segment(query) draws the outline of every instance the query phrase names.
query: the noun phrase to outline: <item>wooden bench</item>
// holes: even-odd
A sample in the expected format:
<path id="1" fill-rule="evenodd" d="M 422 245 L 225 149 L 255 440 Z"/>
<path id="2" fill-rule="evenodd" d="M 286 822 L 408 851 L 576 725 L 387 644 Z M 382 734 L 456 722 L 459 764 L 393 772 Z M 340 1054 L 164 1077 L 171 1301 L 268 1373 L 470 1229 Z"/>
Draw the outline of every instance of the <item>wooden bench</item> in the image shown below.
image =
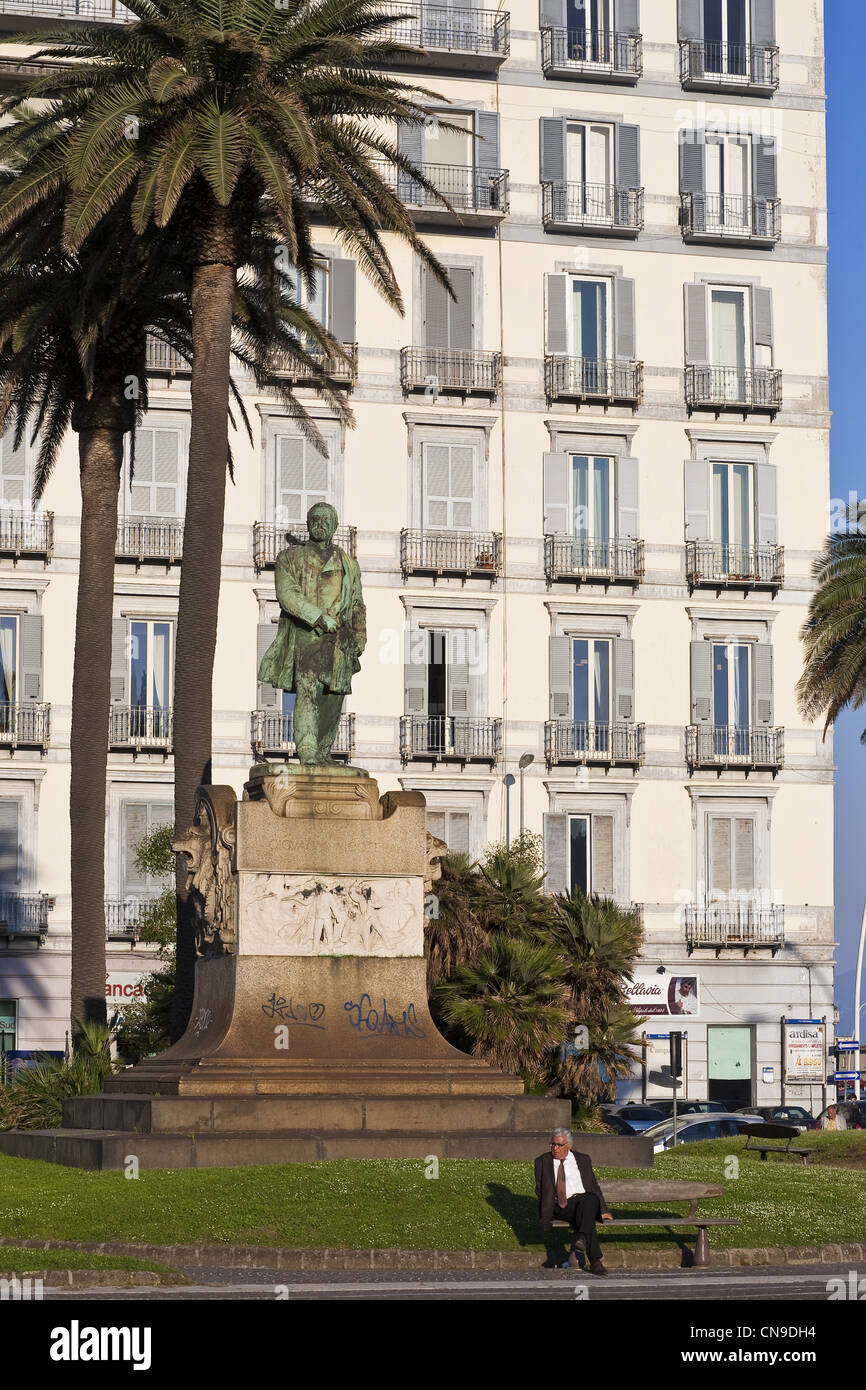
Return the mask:
<path id="1" fill-rule="evenodd" d="M 656 1203 L 661 1205 L 674 1201 L 689 1201 L 689 1213 L 684 1216 L 658 1215 L 652 1214 L 645 1217 L 617 1217 L 599 1224 L 600 1232 L 630 1226 L 691 1227 L 697 1229 L 697 1235 L 692 1268 L 707 1268 L 710 1262 L 708 1227 L 738 1224 L 738 1218 L 722 1218 L 699 1215 L 697 1209 L 700 1200 L 724 1195 L 725 1189 L 722 1185 L 675 1180 L 621 1179 L 602 1182 L 601 1186 L 607 1205 Z M 567 1222 L 554 1220 L 553 1226 L 570 1228 Z"/>
<path id="2" fill-rule="evenodd" d="M 744 1151 L 760 1152 L 761 1161 L 767 1161 L 768 1154 L 775 1153 L 800 1157 L 804 1165 L 808 1160 L 808 1156 L 815 1151 L 814 1147 L 792 1147 L 792 1141 L 801 1137 L 800 1132 L 796 1127 L 772 1122 L 762 1124 L 750 1125 L 744 1129 L 747 1134 L 747 1140 Z M 764 1142 L 752 1142 L 753 1138 L 759 1141 L 770 1140 L 785 1141 L 776 1143 Z"/>

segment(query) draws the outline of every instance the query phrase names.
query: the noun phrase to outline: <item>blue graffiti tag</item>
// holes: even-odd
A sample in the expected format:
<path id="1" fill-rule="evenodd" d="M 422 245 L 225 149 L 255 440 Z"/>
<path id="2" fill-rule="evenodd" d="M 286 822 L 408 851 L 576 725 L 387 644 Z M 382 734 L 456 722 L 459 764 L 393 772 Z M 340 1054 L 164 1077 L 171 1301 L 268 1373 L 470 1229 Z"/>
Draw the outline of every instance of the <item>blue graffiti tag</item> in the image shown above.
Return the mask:
<path id="1" fill-rule="evenodd" d="M 271 1019 L 278 1016 L 285 1021 L 301 1026 L 324 1029 L 325 1025 L 321 1020 L 324 1015 L 326 1006 L 320 1002 L 305 1004 L 273 994 L 261 1007 L 265 1016 Z"/>
<path id="2" fill-rule="evenodd" d="M 350 1026 L 364 1036 L 387 1036 L 405 1039 L 426 1037 L 425 1031 L 417 1021 L 415 1005 L 411 1003 L 402 1012 L 402 1016 L 397 1018 L 388 1011 L 386 1000 L 383 996 L 381 1011 L 373 1007 L 369 994 L 364 993 L 358 1003 L 351 1001 L 344 1001 L 344 1009 L 347 1013 Z"/>

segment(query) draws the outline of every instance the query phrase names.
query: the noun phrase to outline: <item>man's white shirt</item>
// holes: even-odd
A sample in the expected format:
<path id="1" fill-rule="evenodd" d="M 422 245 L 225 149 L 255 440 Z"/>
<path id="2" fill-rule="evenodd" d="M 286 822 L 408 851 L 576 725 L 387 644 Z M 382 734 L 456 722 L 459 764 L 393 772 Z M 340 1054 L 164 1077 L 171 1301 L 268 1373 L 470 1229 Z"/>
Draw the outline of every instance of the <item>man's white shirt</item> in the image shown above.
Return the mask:
<path id="1" fill-rule="evenodd" d="M 566 1197 L 569 1198 L 574 1195 L 584 1194 L 586 1190 L 582 1181 L 577 1163 L 573 1152 L 569 1151 L 567 1157 L 563 1160 L 565 1167 Z M 558 1180 L 560 1159 L 554 1158 L 554 1182 Z"/>

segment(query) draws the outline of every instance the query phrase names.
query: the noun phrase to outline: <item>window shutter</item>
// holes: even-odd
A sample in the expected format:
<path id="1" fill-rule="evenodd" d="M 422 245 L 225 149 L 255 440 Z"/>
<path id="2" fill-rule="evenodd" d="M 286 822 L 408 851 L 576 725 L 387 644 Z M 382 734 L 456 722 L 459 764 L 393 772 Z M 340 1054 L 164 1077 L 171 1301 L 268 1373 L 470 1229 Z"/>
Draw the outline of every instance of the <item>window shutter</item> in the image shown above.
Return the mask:
<path id="1" fill-rule="evenodd" d="M 547 893 L 555 893 L 570 894 L 570 879 L 568 863 L 568 817 L 564 814 L 544 814 L 543 820 L 545 881 L 544 888 Z"/>
<path id="2" fill-rule="evenodd" d="M 704 131 L 684 130 L 680 134 L 679 153 L 680 193 L 704 194 L 706 187 L 706 137 Z"/>
<path id="3" fill-rule="evenodd" d="M 755 285 L 752 290 L 752 296 L 754 331 L 755 345 L 773 347 L 773 310 L 772 289 Z"/>
<path id="4" fill-rule="evenodd" d="M 113 704 L 128 705 L 127 683 L 129 679 L 129 625 L 125 618 L 113 618 L 111 625 L 111 697 Z"/>
<path id="5" fill-rule="evenodd" d="M 709 874 L 711 899 L 731 893 L 731 819 L 726 817 L 711 817 L 709 823 L 710 855 Z"/>
<path id="6" fill-rule="evenodd" d="M 614 28 L 616 33 L 631 35 L 638 35 L 640 31 L 640 0 L 614 0 Z"/>
<path id="7" fill-rule="evenodd" d="M 711 724 L 713 716 L 713 644 L 708 641 L 696 640 L 691 642 L 691 690 L 692 724 Z"/>
<path id="8" fill-rule="evenodd" d="M 678 22 L 679 38 L 702 41 L 704 36 L 703 0 L 678 0 Z"/>
<path id="9" fill-rule="evenodd" d="M 449 308 L 451 301 L 447 290 L 433 275 L 429 269 L 425 269 L 424 315 L 425 323 L 425 347 L 447 349 L 449 345 Z"/>
<path id="10" fill-rule="evenodd" d="M 499 137 L 500 121 L 498 112 L 475 110 L 475 133 L 478 137 L 475 142 L 475 167 L 479 170 L 494 170 L 500 168 Z"/>
<path id="11" fill-rule="evenodd" d="M 550 715 L 551 719 L 573 719 L 573 652 L 572 639 L 568 637 L 551 637 L 549 641 L 549 661 Z"/>
<path id="12" fill-rule="evenodd" d="M 442 840 L 447 844 L 446 813 L 441 811 L 431 812 L 428 807 L 426 814 L 426 828 L 428 832 L 436 838 Z"/>
<path id="13" fill-rule="evenodd" d="M 566 122 L 564 118 L 540 118 L 540 181 L 561 182 L 566 180 Z"/>
<path id="14" fill-rule="evenodd" d="M 26 488 L 27 478 L 27 456 L 26 433 L 17 449 L 14 444 L 15 436 L 15 427 L 10 423 L 0 442 L 0 490 L 0 503 L 5 506 L 10 505 L 24 507 L 29 501 Z"/>
<path id="15" fill-rule="evenodd" d="M 543 535 L 571 535 L 573 530 L 570 501 L 570 456 L 565 453 L 546 452 L 543 456 Z"/>
<path id="16" fill-rule="evenodd" d="M 450 450 L 450 524 L 455 530 L 470 531 L 475 529 L 477 500 L 476 457 L 475 449 L 471 446 L 451 445 Z"/>
<path id="17" fill-rule="evenodd" d="M 43 641 L 43 617 L 39 615 L 22 615 L 19 620 L 20 654 L 20 677 L 18 687 L 24 700 L 42 701 Z"/>
<path id="18" fill-rule="evenodd" d="M 448 299 L 449 339 L 447 346 L 455 350 L 468 350 L 472 348 L 473 308 L 473 271 L 469 268 L 460 267 L 451 269 L 448 274 L 457 300 Z"/>
<path id="19" fill-rule="evenodd" d="M 20 835 L 21 803 L 18 799 L 3 798 L 0 802 L 0 887 L 8 891 L 16 889 L 20 881 L 20 866 L 21 858 Z"/>
<path id="20" fill-rule="evenodd" d="M 567 292 L 568 276 L 561 273 L 548 273 L 545 277 L 546 309 L 546 351 L 551 354 L 566 354 L 568 350 L 568 339 Z"/>
<path id="21" fill-rule="evenodd" d="M 424 165 L 424 124 L 410 124 L 406 122 L 400 122 L 398 126 L 398 149 L 403 156 L 416 165 Z"/>
<path id="22" fill-rule="evenodd" d="M 616 464 L 617 528 L 617 538 L 621 540 L 627 538 L 636 540 L 639 536 L 639 469 L 638 460 L 630 457 L 620 457 Z"/>
<path id="23" fill-rule="evenodd" d="M 614 285 L 615 331 L 615 355 L 618 360 L 633 361 L 636 357 L 635 295 L 635 280 L 617 276 Z"/>
<path id="24" fill-rule="evenodd" d="M 757 540 L 759 545 L 778 545 L 777 469 L 775 465 L 765 464 L 757 464 L 756 471 L 757 514 Z"/>
<path id="25" fill-rule="evenodd" d="M 281 706 L 281 691 L 269 682 L 257 681 L 257 710 L 273 711 Z M 277 635 L 277 624 L 270 622 L 257 624 L 257 671 L 266 652 Z"/>
<path id="26" fill-rule="evenodd" d="M 755 887 L 755 870 L 754 819 L 736 816 L 733 820 L 733 887 L 735 892 L 752 892 Z"/>
<path id="27" fill-rule="evenodd" d="M 685 342 L 687 363 L 695 365 L 709 364 L 709 291 L 707 285 L 687 283 L 684 287 L 685 295 Z"/>
<path id="28" fill-rule="evenodd" d="M 148 803 L 125 802 L 123 806 L 122 825 L 123 829 L 122 860 L 123 897 L 139 895 L 146 892 L 148 887 L 147 875 L 138 868 L 135 857 L 137 848 L 148 832 Z"/>
<path id="29" fill-rule="evenodd" d="M 303 525 L 309 508 L 317 503 L 332 501 L 330 461 L 309 442 L 298 435 L 276 435 L 277 471 L 277 505 L 281 523 L 290 528 Z"/>
<path id="30" fill-rule="evenodd" d="M 566 0 L 541 0 L 540 16 L 542 27 L 566 28 L 566 15 Z"/>
<path id="31" fill-rule="evenodd" d="M 153 514 L 160 516 L 175 517 L 179 516 L 179 493 L 181 480 L 182 452 L 182 435 L 180 430 L 156 429 L 154 433 L 154 489 L 152 509 Z"/>
<path id="32" fill-rule="evenodd" d="M 756 199 L 775 199 L 778 195 L 777 164 L 777 144 L 776 139 L 753 134 L 752 141 L 752 174 L 753 194 Z"/>
<path id="33" fill-rule="evenodd" d="M 751 0 L 751 41 L 754 46 L 775 46 L 775 0 Z"/>
<path id="34" fill-rule="evenodd" d="M 151 816 L 149 834 L 158 829 L 167 826 L 173 825 L 173 808 L 171 804 L 167 803 L 151 803 L 150 808 Z"/>
<path id="35" fill-rule="evenodd" d="M 636 189 L 640 187 L 640 127 L 636 125 L 618 123 L 615 127 L 615 182 L 618 187 Z"/>
<path id="36" fill-rule="evenodd" d="M 773 657 L 772 646 L 768 643 L 757 643 L 752 646 L 753 670 L 752 672 L 755 702 L 755 725 L 773 725 Z"/>
<path id="37" fill-rule="evenodd" d="M 448 445 L 424 444 L 422 454 L 423 476 L 423 508 L 422 515 L 424 528 L 435 529 L 448 529 L 451 519 L 450 496 L 450 450 Z"/>
<path id="38" fill-rule="evenodd" d="M 347 258 L 333 258 L 330 264 L 330 285 L 331 289 L 330 310 L 330 332 L 340 343 L 352 343 L 356 341 L 356 268 L 354 260 Z"/>
<path id="39" fill-rule="evenodd" d="M 429 632 L 416 626 L 411 626 L 408 631 L 408 647 L 405 666 L 405 708 L 407 714 L 423 715 L 427 714 Z"/>
<path id="40" fill-rule="evenodd" d="M 616 638 L 613 644 L 615 700 L 614 713 L 615 722 L 633 723 L 634 715 L 634 642 L 630 639 Z"/>
<path id="41" fill-rule="evenodd" d="M 448 812 L 445 838 L 450 853 L 470 855 L 470 817 L 468 812 L 455 812 Z"/>
<path id="42" fill-rule="evenodd" d="M 129 505 L 131 514 L 136 515 L 147 516 L 151 514 L 154 467 L 154 442 L 155 430 L 151 428 L 143 428 L 136 431 L 135 444 L 135 461 L 133 467 L 131 455 L 129 460 L 130 474 L 130 484 Z"/>
<path id="43" fill-rule="evenodd" d="M 447 709 L 450 716 L 465 717 L 472 715 L 470 684 L 469 633 L 463 629 L 447 631 L 446 638 Z"/>
<path id="44" fill-rule="evenodd" d="M 690 541 L 709 540 L 711 535 L 711 466 L 708 460 L 700 459 L 686 459 L 685 464 L 685 538 Z"/>
<path id="45" fill-rule="evenodd" d="M 613 817 L 608 815 L 593 815 L 591 823 L 592 891 L 605 896 L 612 896 L 614 892 L 613 847 Z"/>

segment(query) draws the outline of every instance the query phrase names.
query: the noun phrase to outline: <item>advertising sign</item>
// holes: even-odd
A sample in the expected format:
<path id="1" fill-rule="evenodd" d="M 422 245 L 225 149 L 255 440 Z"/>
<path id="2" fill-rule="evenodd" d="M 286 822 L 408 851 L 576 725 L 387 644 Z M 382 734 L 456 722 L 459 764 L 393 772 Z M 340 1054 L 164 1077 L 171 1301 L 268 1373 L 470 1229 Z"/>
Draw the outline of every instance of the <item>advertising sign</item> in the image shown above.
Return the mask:
<path id="1" fill-rule="evenodd" d="M 792 1082 L 823 1082 L 825 1073 L 825 1024 L 823 1020 L 789 1020 L 783 1022 L 783 1036 L 785 1080 Z"/>
<path id="2" fill-rule="evenodd" d="M 659 1016 L 670 1017 L 695 1017 L 700 1013 L 699 990 L 699 978 L 693 975 L 681 976 L 661 976 L 655 973 L 650 975 L 636 974 L 631 983 L 626 986 L 629 1007 L 636 1016 L 646 1018 Z"/>

